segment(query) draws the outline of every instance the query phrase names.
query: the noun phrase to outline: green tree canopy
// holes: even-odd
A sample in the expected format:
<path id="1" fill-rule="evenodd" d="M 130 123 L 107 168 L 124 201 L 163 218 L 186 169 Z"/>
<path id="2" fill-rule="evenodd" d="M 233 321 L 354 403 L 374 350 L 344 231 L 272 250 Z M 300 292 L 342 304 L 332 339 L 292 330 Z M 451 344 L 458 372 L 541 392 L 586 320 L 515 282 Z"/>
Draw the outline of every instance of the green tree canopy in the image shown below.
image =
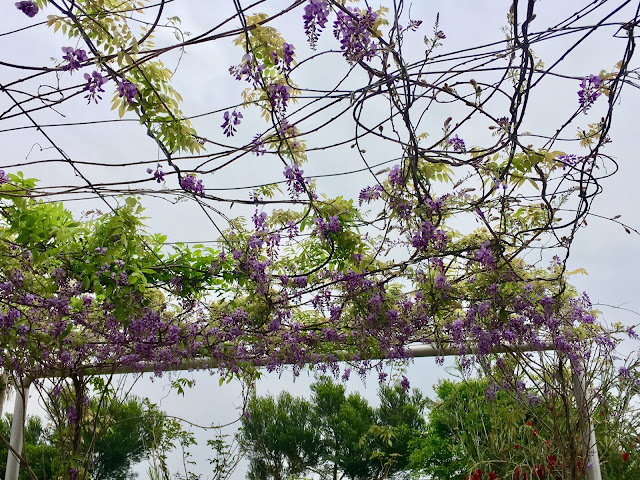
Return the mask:
<path id="1" fill-rule="evenodd" d="M 586 478 L 584 459 L 580 437 L 576 438 L 572 446 L 579 452 L 572 466 L 567 460 L 567 445 L 560 444 L 567 434 L 553 431 L 564 427 L 565 422 L 576 423 L 575 405 L 568 405 L 568 418 L 562 410 L 552 410 L 540 405 L 528 405 L 516 400 L 511 393 L 503 391 L 492 393 L 491 380 L 470 378 L 462 381 L 443 380 L 435 387 L 436 399 L 429 404 L 426 428 L 420 437 L 412 438 L 410 468 L 435 480 L 463 480 L 468 477 L 477 480 L 491 478 L 523 479 L 526 472 L 528 478 Z M 603 478 L 630 480 L 640 478 L 640 452 L 637 447 L 639 430 L 636 416 L 629 416 L 629 411 L 625 406 L 621 418 L 617 418 L 617 400 L 611 395 L 607 395 L 594 419 L 601 463 Z"/>
<path id="2" fill-rule="evenodd" d="M 92 480 L 125 480 L 133 476 L 132 467 L 145 458 L 147 453 L 153 449 L 156 444 L 163 441 L 164 414 L 154 405 L 137 397 L 130 397 L 125 401 L 112 399 L 100 407 L 100 430 L 88 430 L 84 432 L 83 444 L 88 445 L 94 444 L 89 470 Z M 59 463 L 62 436 L 68 435 L 68 431 L 57 427 L 50 418 L 45 420 L 37 416 L 30 416 L 26 419 L 23 455 L 29 467 L 20 469 L 20 480 L 31 480 L 29 470 L 35 474 L 38 480 L 49 480 L 60 478 L 56 468 Z M 8 414 L 0 422 L 0 434 L 7 442 L 10 435 L 12 417 Z M 0 448 L 0 471 L 4 472 L 6 468 L 7 447 L 3 444 Z M 91 398 L 88 412 L 97 412 L 99 399 Z"/>
<path id="3" fill-rule="evenodd" d="M 363 397 L 356 393 L 346 394 L 345 386 L 323 376 L 311 386 L 311 400 L 296 398 L 285 392 L 276 398 L 269 396 L 252 398 L 243 419 L 239 439 L 250 460 L 250 478 L 263 480 L 288 478 L 293 475 L 316 474 L 326 479 L 366 480 L 388 478 L 405 474 L 409 460 L 410 440 L 420 434 L 424 428 L 424 399 L 418 391 L 407 392 L 400 385 L 379 387 L 381 407 L 372 408 Z"/>

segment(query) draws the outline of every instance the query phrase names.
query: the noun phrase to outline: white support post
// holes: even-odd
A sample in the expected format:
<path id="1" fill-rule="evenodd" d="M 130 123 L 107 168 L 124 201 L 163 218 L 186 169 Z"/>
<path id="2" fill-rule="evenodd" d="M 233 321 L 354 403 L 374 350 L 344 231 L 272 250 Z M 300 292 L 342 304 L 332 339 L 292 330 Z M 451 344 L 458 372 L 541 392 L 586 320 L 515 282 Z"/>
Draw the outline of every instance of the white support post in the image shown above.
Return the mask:
<path id="1" fill-rule="evenodd" d="M 0 417 L 2 416 L 4 409 L 3 409 L 7 394 L 8 388 L 8 380 L 7 376 L 4 372 L 0 374 Z"/>
<path id="2" fill-rule="evenodd" d="M 587 396 L 588 392 L 586 378 L 584 372 L 584 365 L 578 373 L 572 372 L 574 390 L 579 419 L 579 424 L 584 448 L 587 454 L 586 463 L 586 470 L 587 480 L 602 480 L 599 457 L 595 433 L 595 426 L 591 418 Z"/>
<path id="3" fill-rule="evenodd" d="M 13 451 L 17 452 L 21 454 L 23 445 L 26 410 L 31 380 L 24 379 L 21 386 L 17 387 L 15 396 L 14 411 L 12 421 L 10 439 L 9 443 L 11 447 L 8 451 L 5 476 L 5 480 L 18 480 L 20 465 L 20 461 Z"/>

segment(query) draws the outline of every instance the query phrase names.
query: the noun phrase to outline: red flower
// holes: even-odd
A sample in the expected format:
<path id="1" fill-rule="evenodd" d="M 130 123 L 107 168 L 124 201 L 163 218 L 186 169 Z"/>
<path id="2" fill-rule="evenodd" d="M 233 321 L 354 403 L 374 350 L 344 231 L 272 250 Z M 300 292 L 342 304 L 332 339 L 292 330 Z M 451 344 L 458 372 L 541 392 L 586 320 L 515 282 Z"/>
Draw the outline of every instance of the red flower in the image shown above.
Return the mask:
<path id="1" fill-rule="evenodd" d="M 482 470 L 478 469 L 478 470 L 472 472 L 472 476 L 471 479 L 474 480 L 480 480 L 482 475 Z"/>
<path id="2" fill-rule="evenodd" d="M 534 466 L 534 473 L 537 478 L 540 479 L 544 478 L 544 476 L 545 472 L 543 467 L 539 466 L 535 465 L 537 466 Z"/>
<path id="3" fill-rule="evenodd" d="M 489 471 L 489 478 L 490 480 L 494 480 L 498 479 L 498 476 L 494 473 L 496 472 L 491 471 L 490 473 Z"/>
<path id="4" fill-rule="evenodd" d="M 622 455 L 622 458 L 624 462 L 628 462 L 629 458 L 629 454 L 628 452 L 624 452 Z"/>
<path id="5" fill-rule="evenodd" d="M 531 421 L 527 421 L 527 425 L 530 426 L 532 426 L 532 422 Z"/>
<path id="6" fill-rule="evenodd" d="M 557 461 L 554 455 L 549 455 L 548 457 L 548 461 L 549 465 L 554 466 L 556 465 Z"/>
<path id="7" fill-rule="evenodd" d="M 522 448 L 521 447 L 519 444 L 515 444 L 514 447 L 517 451 L 518 450 Z"/>
<path id="8" fill-rule="evenodd" d="M 538 436 L 538 432 L 537 429 L 534 429 L 533 432 L 532 431 L 534 437 L 537 437 Z"/>

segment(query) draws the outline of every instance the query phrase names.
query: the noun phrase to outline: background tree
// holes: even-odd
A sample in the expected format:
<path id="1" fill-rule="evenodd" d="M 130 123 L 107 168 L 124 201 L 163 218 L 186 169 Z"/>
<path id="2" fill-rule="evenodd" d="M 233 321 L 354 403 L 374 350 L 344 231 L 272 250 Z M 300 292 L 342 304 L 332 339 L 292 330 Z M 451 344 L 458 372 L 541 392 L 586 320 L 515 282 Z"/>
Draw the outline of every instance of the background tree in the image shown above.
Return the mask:
<path id="1" fill-rule="evenodd" d="M 424 415 L 426 400 L 422 393 L 416 389 L 409 390 L 398 384 L 392 385 L 380 384 L 378 394 L 380 404 L 376 411 L 377 424 L 388 431 L 389 437 L 385 445 L 379 443 L 380 458 L 389 462 L 389 474 L 407 471 L 412 450 L 412 440 L 424 432 L 426 425 Z"/>
<path id="2" fill-rule="evenodd" d="M 158 443 L 162 441 L 163 430 L 162 425 L 166 420 L 163 413 L 154 405 L 148 401 L 133 397 L 128 397 L 124 402 L 110 402 L 102 412 L 101 417 L 105 422 L 103 430 L 96 441 L 93 450 L 93 465 L 91 469 L 91 478 L 98 480 L 125 480 L 131 476 L 131 467 L 146 458 L 147 453 Z M 96 400 L 92 399 L 92 411 L 97 411 Z M 85 442 L 90 445 L 90 439 L 86 437 Z"/>
<path id="3" fill-rule="evenodd" d="M 302 399 L 293 397 L 287 392 L 283 392 L 277 399 L 272 397 L 255 397 L 249 401 L 246 415 L 242 419 L 240 443 L 250 461 L 249 479 L 262 480 L 268 479 L 283 480 L 300 475 L 311 467 L 317 465 L 321 451 L 319 423 L 314 415 L 310 404 Z"/>
<path id="4" fill-rule="evenodd" d="M 380 387 L 379 394 L 382 405 L 378 408 L 373 408 L 357 393 L 345 394 L 345 387 L 323 376 L 312 385 L 311 402 L 301 398 L 292 399 L 286 392 L 276 399 L 272 397 L 256 397 L 249 402 L 246 415 L 242 420 L 242 428 L 239 435 L 240 443 L 249 453 L 251 464 L 251 478 L 285 478 L 293 471 L 284 460 L 289 458 L 287 451 L 294 442 L 307 453 L 296 452 L 295 458 L 305 457 L 306 461 L 293 462 L 301 467 L 294 474 L 317 474 L 326 479 L 347 478 L 353 480 L 380 479 L 406 475 L 410 452 L 410 440 L 419 435 L 424 427 L 423 409 L 425 401 L 418 391 L 407 392 L 401 385 Z M 313 425 L 314 435 L 304 435 L 310 442 L 296 441 L 301 425 Z M 298 412 L 304 412 L 305 418 L 298 417 Z M 290 411 L 292 405 L 300 406 L 294 411 Z M 260 472 L 265 476 L 257 477 Z M 290 431 L 286 425 L 292 425 Z"/>
<path id="5" fill-rule="evenodd" d="M 328 377 L 322 377 L 311 385 L 311 401 L 313 412 L 319 419 L 321 427 L 321 448 L 322 456 L 316 468 L 322 471 L 325 477 L 335 480 L 344 476 L 352 480 L 362 480 L 370 478 L 375 478 L 376 464 L 371 462 L 371 449 L 364 440 L 375 420 L 375 410 L 368 405 L 366 400 L 356 393 L 346 394 L 345 386 L 332 380 Z"/>
<path id="6" fill-rule="evenodd" d="M 131 395 L 126 401 L 112 400 L 100 407 L 97 404 L 99 400 L 94 398 L 90 400 L 89 411 L 95 413 L 100 412 L 101 429 L 84 431 L 83 445 L 93 445 L 89 471 L 92 478 L 98 480 L 125 480 L 134 477 L 131 468 L 145 458 L 155 445 L 163 441 L 164 432 L 163 425 L 166 421 L 163 413 L 153 404 Z M 60 477 L 56 468 L 63 446 L 59 439 L 68 433 L 49 418 L 44 420 L 36 416 L 29 416 L 26 422 L 23 455 L 28 463 L 28 467 L 36 476 L 38 480 L 48 480 Z M 0 435 L 8 442 L 11 426 L 11 415 L 7 415 L 0 423 Z M 7 449 L 3 444 L 0 448 L 0 471 L 6 469 Z M 20 473 L 20 480 L 27 480 L 31 478 L 27 468 L 21 468 Z"/>
<path id="7" fill-rule="evenodd" d="M 36 476 L 38 480 L 52 480 L 54 478 L 54 470 L 52 466 L 57 455 L 58 450 L 52 439 L 53 433 L 48 425 L 43 425 L 43 420 L 37 416 L 28 416 L 25 423 L 23 455 L 27 460 L 30 469 Z M 12 415 L 8 414 L 0 420 L 0 434 L 7 442 L 10 436 Z M 4 442 L 0 446 L 0 470 L 4 472 L 6 468 L 7 454 L 8 450 Z M 21 469 L 19 478 L 22 480 L 32 480 L 26 469 Z"/>
<path id="8" fill-rule="evenodd" d="M 491 380 L 469 378 L 461 381 L 443 380 L 435 387 L 437 399 L 429 404 L 426 429 L 422 435 L 413 439 L 410 468 L 437 480 L 504 478 L 522 479 L 526 473 L 527 478 L 566 478 L 566 472 L 573 470 L 578 478 L 586 478 L 583 466 L 584 456 L 578 458 L 578 465 L 567 465 L 566 446 L 559 443 L 567 433 L 553 432 L 553 428 L 564 428 L 565 422 L 576 423 L 575 407 L 571 407 L 567 418 L 565 412 L 539 405 L 527 405 L 516 400 L 513 395 L 505 391 L 493 392 Z M 601 411 L 595 415 L 596 428 L 603 478 L 635 479 L 640 475 L 640 452 L 638 448 L 638 418 L 634 408 L 622 407 L 615 397 L 622 392 L 618 388 L 601 398 Z M 627 391 L 638 389 L 629 385 L 621 389 Z M 573 445 L 580 448 L 579 436 Z"/>

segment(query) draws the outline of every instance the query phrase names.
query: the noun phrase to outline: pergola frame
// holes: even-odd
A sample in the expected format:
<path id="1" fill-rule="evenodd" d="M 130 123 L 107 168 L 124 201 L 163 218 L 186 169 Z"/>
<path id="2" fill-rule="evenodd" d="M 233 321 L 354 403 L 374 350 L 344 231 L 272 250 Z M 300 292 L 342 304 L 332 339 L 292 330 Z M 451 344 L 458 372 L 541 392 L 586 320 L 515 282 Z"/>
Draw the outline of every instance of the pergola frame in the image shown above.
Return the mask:
<path id="1" fill-rule="evenodd" d="M 595 433 L 595 426 L 590 420 L 588 405 L 588 388 L 583 368 L 578 372 L 572 372 L 573 386 L 584 448 L 587 453 L 587 480 L 602 480 L 599 457 Z M 24 431 L 27 403 L 30 386 L 35 378 L 23 378 L 21 385 L 17 385 L 5 475 L 5 480 L 18 480 L 20 465 L 20 455 L 24 440 Z M 407 358 L 439 357 L 459 355 L 457 349 L 451 348 L 439 348 L 423 344 L 406 347 Z M 154 366 L 150 364 L 144 366 L 140 369 L 134 369 L 130 367 L 108 368 L 108 366 L 87 368 L 82 372 L 93 375 L 99 375 L 141 373 L 154 372 Z M 198 370 L 206 368 L 216 368 L 216 362 L 212 359 L 200 359 L 182 362 L 178 367 L 167 369 L 171 371 Z M 503 346 L 492 349 L 491 353 L 497 353 L 556 350 L 552 344 L 545 344 L 541 348 L 530 345 L 516 346 Z M 60 376 L 55 374 L 50 374 L 39 378 L 52 378 Z M 477 349 L 471 348 L 470 354 L 477 353 Z M 0 398 L 0 402 L 4 403 L 4 398 Z M 3 407 L 0 403 L 0 414 Z"/>

